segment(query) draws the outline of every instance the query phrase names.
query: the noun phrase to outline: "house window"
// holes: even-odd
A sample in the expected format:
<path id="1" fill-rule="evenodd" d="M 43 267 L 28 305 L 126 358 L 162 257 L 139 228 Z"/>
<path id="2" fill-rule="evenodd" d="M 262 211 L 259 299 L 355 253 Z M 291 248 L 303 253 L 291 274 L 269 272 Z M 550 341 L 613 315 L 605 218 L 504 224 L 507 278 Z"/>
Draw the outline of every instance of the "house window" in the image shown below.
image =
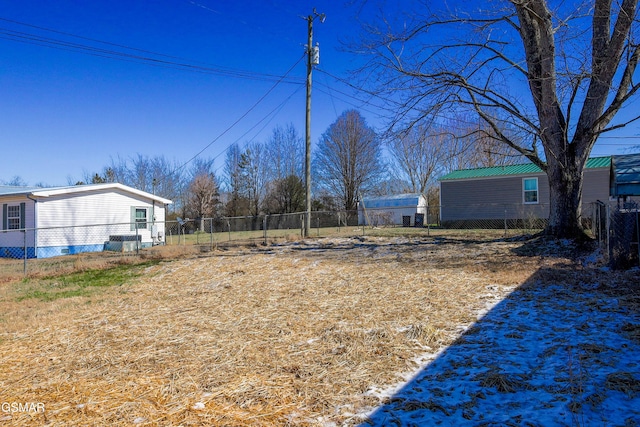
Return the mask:
<path id="1" fill-rule="evenodd" d="M 20 229 L 20 217 L 21 219 L 20 210 L 20 205 L 13 206 L 7 206 L 7 229 L 13 230 Z"/>
<path id="2" fill-rule="evenodd" d="M 136 224 L 138 229 L 146 229 L 147 227 L 147 209 L 145 208 L 136 208 L 135 211 L 135 222 Z"/>
<path id="3" fill-rule="evenodd" d="M 538 197 L 538 178 L 523 178 L 523 198 L 524 204 L 537 204 L 539 200 Z"/>

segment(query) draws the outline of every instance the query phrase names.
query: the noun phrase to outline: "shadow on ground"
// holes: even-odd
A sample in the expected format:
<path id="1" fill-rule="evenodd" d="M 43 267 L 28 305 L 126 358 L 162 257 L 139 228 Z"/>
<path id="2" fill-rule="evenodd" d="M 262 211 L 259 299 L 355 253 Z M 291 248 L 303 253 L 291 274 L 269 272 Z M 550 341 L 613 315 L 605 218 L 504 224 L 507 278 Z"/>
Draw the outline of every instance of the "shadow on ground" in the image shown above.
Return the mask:
<path id="1" fill-rule="evenodd" d="M 541 269 L 509 296 L 494 307 L 465 332 L 456 342 L 438 355 L 399 390 L 383 400 L 384 404 L 371 413 L 362 426 L 591 426 L 640 426 L 640 287 L 637 282 L 638 272 L 614 273 L 598 269 L 583 269 L 574 267 Z"/>

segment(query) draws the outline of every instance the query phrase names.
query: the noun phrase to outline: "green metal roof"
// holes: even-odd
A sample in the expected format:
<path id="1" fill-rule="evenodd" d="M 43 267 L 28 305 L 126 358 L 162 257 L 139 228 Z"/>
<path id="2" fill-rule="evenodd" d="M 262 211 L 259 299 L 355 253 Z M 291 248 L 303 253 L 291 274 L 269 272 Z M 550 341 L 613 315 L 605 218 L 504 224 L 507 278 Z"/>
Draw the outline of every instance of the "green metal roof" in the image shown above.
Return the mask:
<path id="1" fill-rule="evenodd" d="M 530 174 L 543 173 L 541 169 L 532 163 L 527 163 L 523 164 L 479 168 L 471 169 L 457 170 L 445 175 L 439 179 L 439 181 L 490 177 Z M 611 157 L 606 155 L 605 157 L 596 157 L 588 159 L 586 166 L 587 169 L 596 168 L 606 168 L 610 167 Z"/>

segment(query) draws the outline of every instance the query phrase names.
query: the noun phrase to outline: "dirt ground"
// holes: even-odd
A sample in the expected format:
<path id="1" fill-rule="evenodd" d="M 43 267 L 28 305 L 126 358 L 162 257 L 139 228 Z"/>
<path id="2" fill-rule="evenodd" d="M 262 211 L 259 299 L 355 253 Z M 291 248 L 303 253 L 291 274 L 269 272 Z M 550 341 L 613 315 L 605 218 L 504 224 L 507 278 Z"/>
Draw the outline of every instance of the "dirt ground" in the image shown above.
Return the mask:
<path id="1" fill-rule="evenodd" d="M 0 299 L 0 401 L 43 403 L 45 411 L 1 411 L 1 425 L 335 425 L 354 425 L 363 421 L 362 415 L 382 404 L 382 392 L 405 380 L 416 368 L 453 342 L 482 315 L 544 267 L 555 266 L 564 271 L 578 271 L 583 267 L 565 256 L 575 249 L 556 243 L 545 244 L 546 255 L 532 255 L 531 243 L 517 239 L 484 241 L 425 237 L 403 238 L 352 237 L 301 241 L 261 247 L 233 249 L 192 256 L 148 267 L 142 278 L 105 289 L 89 297 L 76 297 L 47 302 L 30 299 L 17 301 L 12 297 L 11 284 L 5 284 Z"/>

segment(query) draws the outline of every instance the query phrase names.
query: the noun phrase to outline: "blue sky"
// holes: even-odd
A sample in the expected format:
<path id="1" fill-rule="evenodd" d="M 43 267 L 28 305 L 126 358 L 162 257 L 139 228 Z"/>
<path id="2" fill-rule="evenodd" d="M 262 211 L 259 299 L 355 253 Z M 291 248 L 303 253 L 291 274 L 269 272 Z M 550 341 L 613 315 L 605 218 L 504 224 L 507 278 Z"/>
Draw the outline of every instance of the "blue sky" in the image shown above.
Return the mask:
<path id="1" fill-rule="evenodd" d="M 225 149 L 231 144 L 266 140 L 275 126 L 291 123 L 304 135 L 305 77 L 304 47 L 307 35 L 307 23 L 305 19 L 315 8 L 328 16 L 324 24 L 314 21 L 314 42 L 320 42 L 320 70 L 343 78 L 361 59 L 342 51 L 340 41 L 355 37 L 359 27 L 353 18 L 358 10 L 342 1 L 278 0 L 250 1 L 191 0 L 70 1 L 22 1 L 0 0 L 0 143 L 4 149 L 0 161 L 0 180 L 7 181 L 18 175 L 28 184 L 64 185 L 82 178 L 85 173 L 99 172 L 115 157 L 164 155 L 170 161 L 185 162 L 203 150 L 201 157 L 217 157 L 217 172 L 221 174 Z M 358 108 L 373 127 L 382 127 L 382 121 L 374 110 L 345 95 L 351 89 L 316 70 L 314 74 L 312 141 L 316 140 L 345 109 Z M 616 137 L 640 134 L 639 126 L 634 125 L 599 142 L 592 155 L 621 154 L 627 146 L 640 143 L 640 139 L 622 140 Z M 33 41 L 33 35 L 131 55 L 154 58 L 157 66 L 131 57 L 116 59 L 95 50 L 89 55 L 68 46 L 44 47 Z M 225 74 L 190 71 L 175 63 L 227 70 Z M 270 92 L 276 81 L 272 78 L 263 79 L 263 75 L 282 76 L 293 67 L 287 79 Z M 249 79 L 237 77 L 237 70 L 249 71 Z M 16 41 L 16 37 L 29 37 L 30 43 Z M 252 108 L 268 92 L 264 100 Z"/>
<path id="2" fill-rule="evenodd" d="M 0 1 L 0 29 L 90 46 L 189 65 L 231 70 L 230 75 L 212 74 L 151 65 L 148 61 L 114 59 L 84 54 L 65 46 L 54 48 L 0 38 L 0 136 L 3 152 L 0 162 L 0 180 L 8 181 L 17 175 L 29 184 L 63 185 L 82 178 L 84 172 L 99 172 L 116 156 L 163 155 L 170 160 L 187 161 L 210 144 L 201 155 L 206 158 L 218 156 L 217 167 L 222 166 L 225 148 L 235 142 L 242 144 L 249 140 L 265 141 L 276 125 L 294 124 L 300 134 L 304 136 L 306 66 L 303 57 L 307 34 L 307 17 L 315 8 L 328 16 L 324 24 L 314 20 L 314 42 L 320 42 L 321 64 L 332 74 L 342 76 L 353 63 L 353 58 L 340 50 L 340 40 L 354 29 L 354 10 L 332 1 L 254 1 L 234 2 L 210 0 L 115 1 Z M 348 90 L 323 74 L 314 72 L 312 141 L 316 140 L 345 109 L 357 107 L 357 101 L 335 92 Z M 275 84 L 277 79 L 262 79 L 262 75 L 282 76 L 292 67 L 289 77 L 252 108 Z M 235 78 L 236 70 L 247 70 L 251 79 Z M 163 57 L 120 47 L 125 46 L 167 55 Z M 69 34 L 112 43 L 116 46 L 73 37 Z M 251 109 L 250 113 L 228 132 L 224 132 Z M 50 32 L 42 29 L 51 29 L 68 34 Z"/>

